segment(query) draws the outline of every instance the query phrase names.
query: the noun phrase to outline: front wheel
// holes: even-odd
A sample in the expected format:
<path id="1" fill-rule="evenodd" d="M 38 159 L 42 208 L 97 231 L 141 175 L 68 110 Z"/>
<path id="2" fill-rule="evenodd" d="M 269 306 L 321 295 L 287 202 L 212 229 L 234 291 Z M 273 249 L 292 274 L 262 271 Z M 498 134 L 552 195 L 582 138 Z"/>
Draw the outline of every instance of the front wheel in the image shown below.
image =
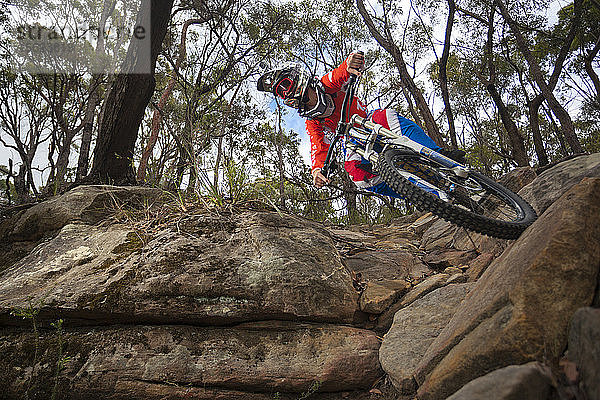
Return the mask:
<path id="1" fill-rule="evenodd" d="M 469 171 L 466 177 L 459 177 L 446 167 L 409 149 L 392 149 L 387 150 L 379 157 L 378 168 L 382 178 L 393 190 L 405 198 L 420 210 L 429 211 L 448 221 L 477 232 L 491 236 L 507 239 L 516 239 L 537 217 L 532 207 L 522 198 L 491 179 L 475 171 Z"/>

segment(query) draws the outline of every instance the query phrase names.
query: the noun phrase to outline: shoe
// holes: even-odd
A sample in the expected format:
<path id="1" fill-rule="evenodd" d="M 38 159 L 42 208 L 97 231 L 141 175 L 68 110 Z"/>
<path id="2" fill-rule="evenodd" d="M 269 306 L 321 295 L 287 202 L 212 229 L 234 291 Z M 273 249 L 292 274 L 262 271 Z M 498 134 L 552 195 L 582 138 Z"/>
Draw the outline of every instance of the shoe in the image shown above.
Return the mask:
<path id="1" fill-rule="evenodd" d="M 465 158 L 466 152 L 462 150 L 458 149 L 452 149 L 450 150 L 446 149 L 442 149 L 438 151 L 438 152 L 443 155 L 457 162 L 458 163 L 463 164 L 467 163 Z"/>

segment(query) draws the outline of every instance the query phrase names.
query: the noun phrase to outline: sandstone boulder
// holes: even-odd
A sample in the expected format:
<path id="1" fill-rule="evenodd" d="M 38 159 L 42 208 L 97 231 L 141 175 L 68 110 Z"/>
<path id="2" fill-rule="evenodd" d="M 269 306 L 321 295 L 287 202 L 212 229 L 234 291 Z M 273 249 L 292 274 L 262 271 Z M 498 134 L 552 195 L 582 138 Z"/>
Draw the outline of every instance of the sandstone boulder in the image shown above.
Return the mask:
<path id="1" fill-rule="evenodd" d="M 516 168 L 510 172 L 500 178 L 498 182 L 507 188 L 515 193 L 517 193 L 524 187 L 533 181 L 537 176 L 537 174 L 533 168 L 529 166 L 524 167 L 520 167 Z"/>
<path id="2" fill-rule="evenodd" d="M 93 185 L 91 186 L 79 186 L 64 194 L 35 205 L 17 215 L 10 221 L 3 222 L 0 231 L 0 236 L 3 240 L 12 242 L 23 241 L 35 241 L 49 234 L 53 234 L 67 224 L 75 221 L 90 224 L 94 224 L 110 215 L 114 215 L 118 208 L 123 209 L 139 208 L 145 206 L 149 207 L 155 202 L 159 202 L 166 194 L 159 189 L 143 187 L 119 187 L 103 185 Z"/>
<path id="3" fill-rule="evenodd" d="M 520 195 L 529 202 L 540 216 L 548 207 L 562 196 L 566 192 L 581 181 L 585 177 L 600 177 L 600 153 L 580 156 L 570 160 L 561 163 L 541 173 L 536 179 L 519 191 Z"/>
<path id="4" fill-rule="evenodd" d="M 569 330 L 568 347 L 568 358 L 576 364 L 578 368 L 581 385 L 589 400 L 600 400 L 600 309 L 587 307 L 578 310 L 573 316 Z"/>
<path id="5" fill-rule="evenodd" d="M 447 399 L 448 400 L 479 400 L 483 399 L 504 400 L 547 400 L 551 398 L 553 378 L 551 373 L 547 367 L 537 362 L 532 362 L 524 365 L 514 366 L 510 366 L 494 371 L 482 377 L 473 380 Z"/>
<path id="6" fill-rule="evenodd" d="M 472 260 L 478 256 L 474 251 L 470 251 L 450 249 L 443 249 L 437 248 L 428 253 L 423 259 L 423 260 L 430 268 L 442 271 L 447 268 L 450 267 L 460 268 L 467 264 Z"/>
<path id="7" fill-rule="evenodd" d="M 383 279 L 396 280 L 406 279 L 419 280 L 430 271 L 428 267 L 420 260 L 416 254 L 416 249 L 414 252 L 384 249 L 362 251 L 344 258 L 344 263 L 349 270 L 361 273 L 364 279 L 369 280 Z"/>
<path id="8" fill-rule="evenodd" d="M 235 215 L 202 211 L 179 214 L 175 222 L 142 229 L 139 222 L 115 218 L 96 223 L 111 213 L 81 200 L 78 206 L 69 206 L 53 224 L 42 224 L 28 237 L 24 225 L 10 230 L 12 239 L 40 240 L 35 249 L 0 274 L 0 373 L 12 384 L 9 397 L 34 396 L 48 398 L 53 389 L 56 358 L 60 352 L 69 358 L 66 369 L 60 373 L 59 389 L 69 391 L 70 398 L 155 399 L 174 398 L 231 399 L 295 399 L 302 393 L 318 390 L 320 399 L 354 398 L 371 387 L 381 374 L 378 358 L 379 342 L 374 332 L 327 323 L 349 324 L 358 310 L 358 294 L 328 232 L 319 224 L 269 211 L 239 211 Z M 62 204 L 58 200 L 28 212 L 33 216 Z M 59 318 L 64 320 L 64 332 L 58 336 L 49 325 Z M 30 330 L 33 315 L 38 335 Z M 62 200 L 72 205 L 72 193 Z"/>
<path id="9" fill-rule="evenodd" d="M 142 323 L 219 325 L 239 322 L 274 319 L 323 322 L 351 322 L 357 308 L 358 294 L 352 285 L 352 281 L 329 237 L 316 225 L 292 217 L 270 212 L 248 212 L 231 217 L 204 215 L 190 215 L 178 221 L 177 226 L 157 231 L 150 235 L 121 224 L 97 227 L 83 224 L 70 224 L 64 227 L 56 237 L 42 244 L 33 252 L 0 275 L 0 321 L 13 321 L 8 314 L 16 307 L 26 307 L 32 303 L 41 308 L 40 318 L 53 318 L 58 314 L 69 319 L 71 324 Z"/>
<path id="10" fill-rule="evenodd" d="M 486 372 L 509 365 L 547 358 L 558 358 L 566 348 L 568 322 L 577 308 L 591 304 L 598 281 L 600 261 L 600 179 L 586 178 L 557 201 L 498 259 L 493 262 L 477 282 L 452 319 L 429 348 L 417 370 L 416 377 L 419 384 L 419 399 L 444 399 L 465 384 Z"/>
<path id="11" fill-rule="evenodd" d="M 61 228 L 70 223 L 79 223 L 94 224 L 120 211 L 125 212 L 144 208 L 150 209 L 162 203 L 168 196 L 162 191 L 158 189 L 142 187 L 118 187 L 102 185 L 95 186 L 80 186 L 64 194 L 38 204 L 19 212 L 11 217 L 0 221 L 0 272 L 7 268 L 31 252 L 41 241 L 53 237 Z"/>
<path id="12" fill-rule="evenodd" d="M 377 358 L 379 343 L 373 332 L 353 328 L 318 324 L 302 324 L 279 322 L 265 322 L 228 328 L 218 328 L 183 326 L 129 326 L 68 329 L 61 333 L 62 351 L 71 357 L 60 375 L 60 383 L 70 390 L 75 398 L 107 398 L 163 399 L 168 386 L 194 390 L 194 399 L 228 398 L 264 399 L 276 393 L 303 393 L 316 383 L 320 392 L 339 392 L 370 388 L 381 375 Z M 59 353 L 58 335 L 54 332 L 42 333 L 37 340 L 37 345 L 46 350 L 35 361 L 31 350 L 36 343 L 33 333 L 3 333 L 0 345 L 0 354 L 12 356 L 0 363 L 4 384 L 3 393 L 11 398 L 22 398 L 28 387 L 31 398 L 45 398 L 54 382 L 52 378 Z"/>
<path id="13" fill-rule="evenodd" d="M 388 375 L 397 389 L 404 394 L 413 394 L 416 389 L 416 383 L 413 376 L 419 361 L 435 338 L 446 325 L 473 284 L 455 284 L 440 288 L 415 301 L 395 314 L 393 323 L 389 331 L 384 337 L 379 354 L 382 367 Z"/>
<path id="14" fill-rule="evenodd" d="M 438 288 L 443 287 L 450 276 L 446 274 L 436 274 L 428 277 L 418 284 L 410 289 L 406 294 L 393 304 L 379 316 L 376 329 L 381 332 L 386 332 L 391 326 L 397 312 L 413 302 Z"/>
<path id="15" fill-rule="evenodd" d="M 366 288 L 360 296 L 360 307 L 363 312 L 373 314 L 380 314 L 386 310 L 389 306 L 393 304 L 395 300 L 410 288 L 411 284 L 404 280 L 383 280 L 377 281 L 368 282 Z"/>
<path id="16" fill-rule="evenodd" d="M 477 280 L 483 273 L 487 267 L 491 264 L 494 259 L 494 255 L 490 253 L 482 253 L 468 263 L 467 276 L 468 274 L 468 280 L 472 282 Z"/>

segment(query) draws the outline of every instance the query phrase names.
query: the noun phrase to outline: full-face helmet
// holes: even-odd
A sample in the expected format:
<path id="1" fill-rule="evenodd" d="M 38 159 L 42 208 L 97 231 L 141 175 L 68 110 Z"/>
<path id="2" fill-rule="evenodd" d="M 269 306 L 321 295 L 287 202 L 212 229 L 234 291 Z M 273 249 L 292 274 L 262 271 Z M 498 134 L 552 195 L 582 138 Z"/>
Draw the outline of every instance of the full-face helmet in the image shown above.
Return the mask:
<path id="1" fill-rule="evenodd" d="M 298 110 L 300 116 L 308 118 L 320 118 L 329 116 L 334 112 L 335 105 L 331 96 L 325 93 L 325 90 L 319 78 L 313 77 L 298 65 L 293 64 L 280 68 L 271 70 L 262 75 L 257 82 L 257 89 L 260 91 L 270 92 L 284 100 L 284 104 Z M 316 94 L 317 100 L 316 105 L 307 110 L 308 96 L 307 91 L 310 87 Z"/>

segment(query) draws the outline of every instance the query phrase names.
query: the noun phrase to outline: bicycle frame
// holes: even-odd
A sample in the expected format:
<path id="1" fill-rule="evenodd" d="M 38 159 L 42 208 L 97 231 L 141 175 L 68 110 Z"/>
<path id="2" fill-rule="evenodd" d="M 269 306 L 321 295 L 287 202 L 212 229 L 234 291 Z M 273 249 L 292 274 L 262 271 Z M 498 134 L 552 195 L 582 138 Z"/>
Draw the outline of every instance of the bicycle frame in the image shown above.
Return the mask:
<path id="1" fill-rule="evenodd" d="M 379 153 L 374 150 L 375 144 L 385 144 L 381 153 L 391 146 L 408 148 L 450 169 L 459 177 L 466 177 L 468 173 L 468 168 L 433 150 L 418 143 L 403 135 L 399 135 L 385 128 L 381 125 L 365 119 L 356 114 L 351 117 L 350 123 L 346 125 L 345 136 L 346 138 L 350 137 L 365 141 L 365 149 L 351 147 L 354 150 L 372 163 L 376 164 Z M 346 144 L 347 148 L 351 148 L 347 139 Z M 357 128 L 353 125 L 358 125 L 364 129 Z"/>
<path id="2" fill-rule="evenodd" d="M 431 149 L 420 144 L 403 135 L 399 135 L 380 125 L 354 114 L 348 120 L 347 115 L 353 96 L 357 79 L 356 75 L 351 74 L 344 99 L 342 111 L 335 138 L 330 145 L 322 171 L 323 175 L 327 176 L 335 146 L 341 137 L 345 138 L 345 145 L 347 149 L 355 151 L 374 165 L 378 163 L 379 155 L 391 147 L 399 147 L 409 149 L 449 169 L 459 178 L 466 178 L 469 172 L 468 168 Z M 404 171 L 403 175 L 414 183 L 437 193 L 440 198 L 447 200 L 447 196 L 436 187 L 408 171 Z M 375 150 L 376 145 L 381 147 L 380 151 Z M 359 143 L 353 142 L 349 138 L 355 139 Z"/>

